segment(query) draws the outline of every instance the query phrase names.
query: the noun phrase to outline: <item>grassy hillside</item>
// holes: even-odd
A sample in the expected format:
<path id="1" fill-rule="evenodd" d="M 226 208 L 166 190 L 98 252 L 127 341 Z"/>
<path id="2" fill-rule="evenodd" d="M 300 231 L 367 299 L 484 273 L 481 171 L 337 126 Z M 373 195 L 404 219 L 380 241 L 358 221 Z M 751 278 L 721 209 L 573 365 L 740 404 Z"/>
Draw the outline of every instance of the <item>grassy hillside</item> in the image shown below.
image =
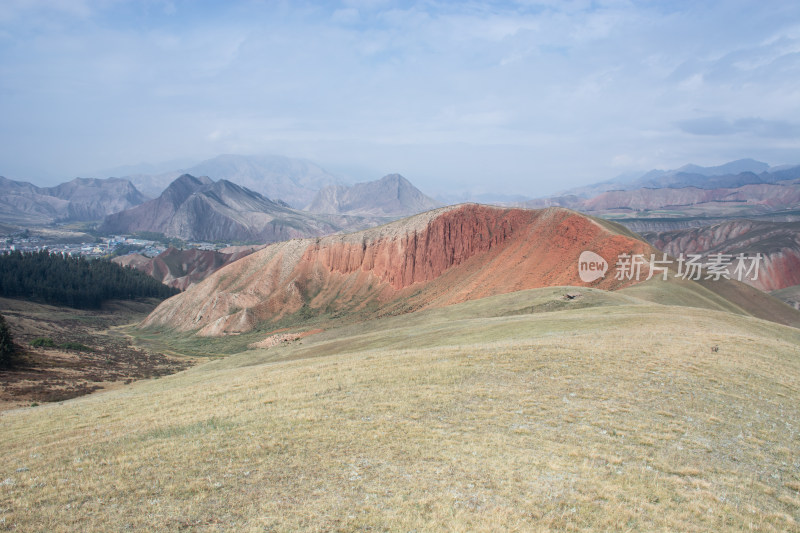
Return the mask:
<path id="1" fill-rule="evenodd" d="M 789 305 L 795 308 L 800 308 L 800 285 L 796 285 L 798 286 L 793 286 L 783 289 L 771 292 L 771 295 L 783 301 Z"/>
<path id="2" fill-rule="evenodd" d="M 552 287 L 493 297 L 449 307 L 334 328 L 265 350 L 250 350 L 173 375 L 76 400 L 1 414 L 4 461 L 0 469 L 0 524 L 7 529 L 62 531 L 72 530 L 325 531 L 380 530 L 404 531 L 591 530 L 729 530 L 800 531 L 800 330 L 717 310 L 658 305 L 627 294 Z"/>
<path id="3" fill-rule="evenodd" d="M 800 329 L 800 313 L 795 309 L 774 295 L 770 295 L 743 283 L 726 279 L 693 281 L 670 277 L 665 282 L 655 278 L 651 280 L 623 289 L 621 293 L 648 301 L 667 305 L 697 307 L 756 317 Z"/>

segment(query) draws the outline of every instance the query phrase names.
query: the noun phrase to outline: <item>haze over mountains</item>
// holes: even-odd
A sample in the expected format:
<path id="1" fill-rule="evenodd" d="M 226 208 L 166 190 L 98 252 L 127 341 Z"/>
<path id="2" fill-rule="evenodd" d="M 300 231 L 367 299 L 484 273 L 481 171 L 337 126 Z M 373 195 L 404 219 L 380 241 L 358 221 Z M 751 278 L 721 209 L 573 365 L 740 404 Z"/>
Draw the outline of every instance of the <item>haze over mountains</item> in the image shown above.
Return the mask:
<path id="1" fill-rule="evenodd" d="M 54 187 L 38 187 L 32 184 L 0 178 L 0 222 L 14 226 L 104 219 L 99 231 L 109 234 L 152 232 L 191 241 L 266 243 L 359 230 L 438 207 L 438 203 L 396 173 L 371 182 L 343 185 L 340 179 L 312 162 L 278 156 L 221 155 L 193 166 L 199 177 L 185 173 L 172 181 L 157 198 L 148 201 L 134 185 L 122 178 L 76 179 Z M 712 167 L 688 165 L 672 170 L 654 170 L 638 175 L 610 180 L 574 190 L 568 195 L 511 203 L 531 208 L 558 206 L 619 221 L 630 229 L 646 233 L 651 242 L 673 254 L 694 252 L 697 242 L 715 241 L 714 247 L 707 250 L 766 254 L 762 279 L 753 285 L 764 290 L 786 289 L 794 284 L 795 259 L 800 252 L 790 237 L 796 229 L 778 230 L 779 224 L 800 219 L 800 166 L 773 167 L 751 159 L 743 159 Z M 194 283 L 228 261 L 197 259 L 215 267 L 200 266 L 193 275 L 176 271 L 172 278 Z M 174 172 L 136 176 L 140 184 L 148 184 L 157 190 Z M 134 262 L 158 278 L 160 270 L 144 260 Z M 273 191 L 275 197 L 267 197 L 242 183 Z M 757 226 L 743 242 L 733 235 Z M 671 235 L 664 233 L 687 228 L 705 229 Z M 285 197 L 306 210 L 294 209 L 284 201 Z"/>
<path id="2" fill-rule="evenodd" d="M 741 160 L 717 167 L 699 167 L 691 164 L 674 171 L 651 171 L 640 177 L 623 182 L 611 181 L 575 190 L 571 194 L 527 201 L 520 204 L 526 207 L 536 208 L 556 205 L 615 219 L 637 231 L 656 229 L 645 220 L 656 219 L 660 230 L 677 229 L 688 224 L 696 226 L 705 224 L 704 218 L 726 219 L 732 217 L 758 217 L 795 209 L 800 203 L 800 166 L 773 168 L 758 174 L 749 170 L 735 174 L 729 172 L 744 168 L 763 169 L 767 164 L 751 160 Z M 691 216 L 696 220 L 688 221 Z"/>
<path id="3" fill-rule="evenodd" d="M 196 177 L 186 174 L 172 182 L 160 196 L 141 205 L 106 217 L 99 230 L 108 233 L 133 233 L 145 231 L 159 233 L 184 240 L 217 241 L 241 241 L 265 243 L 337 232 L 347 228 L 357 228 L 371 225 L 360 219 L 315 215 L 292 209 L 284 203 L 270 200 L 260 194 L 225 180 L 214 182 L 206 177 Z"/>
<path id="4" fill-rule="evenodd" d="M 437 201 L 425 195 L 399 174 L 390 174 L 378 180 L 356 184 L 352 186 L 334 185 L 326 187 L 318 192 L 306 210 L 316 213 L 329 213 L 385 217 L 402 217 L 434 209 L 440 205 Z"/>
<path id="5" fill-rule="evenodd" d="M 123 176 L 128 179 L 140 190 L 152 197 L 157 197 L 175 179 L 181 175 L 209 176 L 216 180 L 224 179 L 261 194 L 271 199 L 284 201 L 291 206 L 299 209 L 309 204 L 318 191 L 327 186 L 344 184 L 344 180 L 330 173 L 318 165 L 308 160 L 275 155 L 252 156 L 225 154 L 201 162 L 186 168 L 155 174 L 135 174 Z"/>
<path id="6" fill-rule="evenodd" d="M 730 188 L 755 183 L 772 183 L 783 180 L 800 178 L 800 167 L 771 167 L 766 163 L 752 159 L 742 159 L 715 166 L 706 167 L 693 164 L 687 164 L 677 169 L 667 170 L 651 170 L 644 173 L 635 173 L 568 190 L 557 196 L 567 196 L 574 195 L 586 198 L 605 192 L 615 190 L 628 190 L 644 188 L 674 188 L 687 187 L 710 188 Z"/>

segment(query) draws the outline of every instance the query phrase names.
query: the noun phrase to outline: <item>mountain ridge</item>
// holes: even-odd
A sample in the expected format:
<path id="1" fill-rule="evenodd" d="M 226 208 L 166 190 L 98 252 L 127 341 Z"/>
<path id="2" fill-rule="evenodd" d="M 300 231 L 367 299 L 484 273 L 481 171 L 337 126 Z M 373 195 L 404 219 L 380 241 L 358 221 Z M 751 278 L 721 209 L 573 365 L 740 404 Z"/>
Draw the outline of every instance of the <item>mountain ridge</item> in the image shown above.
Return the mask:
<path id="1" fill-rule="evenodd" d="M 700 188 L 712 188 L 733 187 L 753 183 L 769 183 L 790 179 L 788 176 L 800 177 L 800 166 L 793 165 L 781 167 L 771 167 L 766 163 L 749 158 L 745 158 L 714 166 L 706 167 L 689 163 L 676 169 L 666 170 L 653 169 L 649 171 L 628 173 L 603 181 L 566 190 L 554 196 L 576 196 L 588 198 L 604 192 L 645 188 L 664 188 L 694 186 Z"/>
<path id="2" fill-rule="evenodd" d="M 85 221 L 99 220 L 109 214 L 141 204 L 148 199 L 129 181 L 121 178 L 76 178 L 52 187 L 40 187 L 28 182 L 11 180 L 0 176 L 0 221 L 7 223 L 32 224 L 48 224 L 56 222 Z"/>
<path id="3" fill-rule="evenodd" d="M 191 249 L 181 250 L 171 247 L 158 255 L 151 258 L 138 254 L 130 254 L 113 258 L 113 262 L 142 271 L 168 286 L 183 290 L 207 277 L 224 266 L 250 254 L 261 246 L 255 246 L 227 253 L 210 250 Z"/>
<path id="4" fill-rule="evenodd" d="M 108 233 L 133 233 L 145 231 L 158 233 L 185 240 L 266 243 L 338 232 L 346 228 L 362 229 L 378 222 L 368 219 L 316 215 L 292 209 L 282 202 L 273 201 L 256 192 L 226 180 L 213 181 L 207 177 L 198 178 L 185 173 L 171 183 L 159 197 L 133 208 L 107 216 L 99 230 Z"/>

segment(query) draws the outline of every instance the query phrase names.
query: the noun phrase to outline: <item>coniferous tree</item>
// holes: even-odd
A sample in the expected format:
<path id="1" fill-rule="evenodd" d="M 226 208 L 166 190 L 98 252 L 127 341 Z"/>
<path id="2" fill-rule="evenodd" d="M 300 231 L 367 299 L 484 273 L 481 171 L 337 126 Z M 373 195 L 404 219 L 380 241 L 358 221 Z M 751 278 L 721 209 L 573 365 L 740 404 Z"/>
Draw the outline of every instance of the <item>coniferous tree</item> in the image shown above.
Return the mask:
<path id="1" fill-rule="evenodd" d="M 14 364 L 17 353 L 17 348 L 13 341 L 12 336 L 4 317 L 0 313 L 0 368 L 8 368 Z"/>
<path id="2" fill-rule="evenodd" d="M 107 299 L 130 299 L 152 297 L 164 299 L 180 292 L 139 271 L 104 260 L 90 260 L 46 252 L 16 252 L 0 255 L 0 296 L 15 298 L 25 298 L 57 305 L 84 308 L 97 308 Z"/>

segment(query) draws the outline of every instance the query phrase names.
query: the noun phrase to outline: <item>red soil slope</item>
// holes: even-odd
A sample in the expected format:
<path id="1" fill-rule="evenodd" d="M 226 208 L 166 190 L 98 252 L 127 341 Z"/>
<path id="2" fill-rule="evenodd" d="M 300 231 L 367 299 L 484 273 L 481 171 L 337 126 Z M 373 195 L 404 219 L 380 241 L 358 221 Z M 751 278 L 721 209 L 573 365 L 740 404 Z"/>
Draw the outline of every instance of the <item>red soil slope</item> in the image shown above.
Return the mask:
<path id="1" fill-rule="evenodd" d="M 582 285 L 614 290 L 636 282 L 615 280 L 614 269 L 619 254 L 656 253 L 646 242 L 612 230 L 583 215 L 559 207 L 540 210 L 509 209 L 469 204 L 435 210 L 362 232 L 314 239 L 292 240 L 272 245 L 224 268 L 183 293 L 163 302 L 143 323 L 143 327 L 163 327 L 185 331 L 198 330 L 199 335 L 219 335 L 248 331 L 260 322 L 274 320 L 293 313 L 326 313 L 361 312 L 374 315 L 399 313 L 532 288 L 563 285 Z M 578 276 L 578 258 L 583 250 L 596 251 L 611 266 L 605 277 L 585 285 Z"/>

